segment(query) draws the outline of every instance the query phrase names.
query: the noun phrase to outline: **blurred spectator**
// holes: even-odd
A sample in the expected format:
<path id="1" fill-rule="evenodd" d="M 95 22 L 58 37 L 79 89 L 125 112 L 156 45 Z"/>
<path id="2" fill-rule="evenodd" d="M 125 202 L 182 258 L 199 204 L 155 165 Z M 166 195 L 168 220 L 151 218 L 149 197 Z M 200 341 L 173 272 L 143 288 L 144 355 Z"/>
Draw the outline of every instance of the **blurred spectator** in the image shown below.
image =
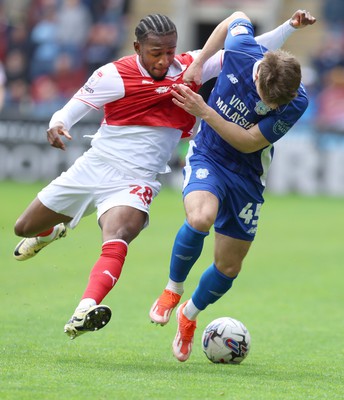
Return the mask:
<path id="1" fill-rule="evenodd" d="M 130 4 L 128 0 L 0 0 L 0 57 L 6 77 L 6 92 L 2 114 L 26 117 L 47 118 L 81 87 L 96 68 L 118 57 L 126 36 L 126 15 Z"/>
<path id="2" fill-rule="evenodd" d="M 52 75 L 51 75 L 61 95 L 65 100 L 65 102 L 71 98 L 80 88 L 86 81 L 88 77 L 86 73 L 86 69 L 82 66 L 77 69 L 74 66 L 73 59 L 69 53 L 60 53 L 56 59 L 54 63 L 54 67 Z"/>
<path id="3" fill-rule="evenodd" d="M 5 95 L 5 88 L 6 78 L 5 71 L 1 62 L 0 60 L 0 111 L 2 108 L 4 103 Z"/>
<path id="4" fill-rule="evenodd" d="M 64 106 L 65 100 L 59 91 L 57 86 L 53 79 L 49 76 L 41 76 L 35 80 L 31 86 L 31 95 L 33 102 L 32 116 L 38 119 L 46 119 L 50 117 L 56 111 Z"/>
<path id="5" fill-rule="evenodd" d="M 30 92 L 29 85 L 25 80 L 21 79 L 17 79 L 10 82 L 7 87 L 3 111 L 3 114 L 10 118 L 18 118 L 18 116 L 26 117 L 31 116 L 32 108 L 33 106 Z"/>
<path id="6" fill-rule="evenodd" d="M 128 13 L 129 5 L 129 1 L 125 0 L 100 0 L 96 1 L 90 2 L 90 6 L 93 17 L 95 23 L 99 22 L 103 23 L 114 24 L 121 23 L 122 17 Z"/>
<path id="7" fill-rule="evenodd" d="M 324 83 L 325 85 L 324 78 L 330 70 L 338 66 L 344 66 L 344 38 L 336 35 L 329 31 L 326 34 L 323 39 L 323 41 L 317 53 L 313 58 L 312 63 L 314 67 L 315 71 L 317 75 L 317 87 L 318 91 L 322 90 Z"/>
<path id="8" fill-rule="evenodd" d="M 27 11 L 29 9 L 32 2 L 31 0 L 1 0 L 4 6 L 6 12 L 6 16 L 7 16 L 11 24 L 11 25 L 15 25 L 19 23 L 26 17 Z"/>
<path id="9" fill-rule="evenodd" d="M 20 51 L 24 54 L 30 56 L 30 39 L 29 41 L 30 34 L 29 30 L 24 22 L 21 21 L 13 25 L 9 28 L 7 38 L 7 42 L 8 52 L 15 49 Z"/>
<path id="10" fill-rule="evenodd" d="M 27 60 L 25 54 L 19 50 L 14 48 L 14 49 L 9 51 L 6 56 L 4 65 L 7 79 L 8 82 L 19 79 L 22 79 L 27 81 L 29 77 L 28 72 Z"/>
<path id="11" fill-rule="evenodd" d="M 108 62 L 116 59 L 126 37 L 127 32 L 126 28 L 127 22 L 124 17 L 128 9 L 128 1 L 122 0 L 99 0 L 99 1 L 91 3 L 91 8 L 94 20 L 94 24 L 89 34 L 85 52 L 85 61 L 88 67 L 88 74 L 90 74 L 96 69 Z"/>
<path id="12" fill-rule="evenodd" d="M 323 11 L 324 19 L 327 23 L 331 29 L 343 32 L 344 28 L 344 0 L 324 0 L 323 3 Z"/>
<path id="13" fill-rule="evenodd" d="M 81 60 L 82 53 L 92 21 L 91 14 L 88 8 L 83 4 L 81 0 L 63 0 L 62 4 L 57 13 L 57 35 L 56 39 L 59 46 L 60 52 L 69 53 L 70 56 L 73 57 L 73 61 L 78 69 L 82 63 L 82 58 Z"/>
<path id="14" fill-rule="evenodd" d="M 322 42 L 317 52 L 312 59 L 312 66 L 315 72 L 313 100 L 312 104 L 315 105 L 314 124 L 317 130 L 322 135 L 319 138 L 321 145 L 327 145 L 335 140 L 335 144 L 344 139 L 344 0 L 327 0 L 323 2 L 323 19 L 325 26 L 325 30 Z"/>
<path id="15" fill-rule="evenodd" d="M 89 75 L 96 69 L 110 61 L 114 60 L 116 58 L 117 52 L 120 49 L 116 46 L 119 40 L 119 29 L 114 25 L 100 23 L 96 23 L 91 29 L 89 35 L 89 39 L 85 51 L 85 62 L 87 66 L 87 71 Z"/>
<path id="16" fill-rule="evenodd" d="M 7 42 L 7 33 L 9 25 L 9 19 L 8 19 L 6 10 L 3 3 L 0 0 L 0 61 L 4 60 L 6 53 L 8 45 Z"/>
<path id="17" fill-rule="evenodd" d="M 317 105 L 316 124 L 320 132 L 331 133 L 339 133 L 344 134 L 344 66 L 338 66 L 327 72 L 326 76 L 324 89 L 319 93 L 317 100 Z"/>
<path id="18" fill-rule="evenodd" d="M 30 75 L 33 80 L 41 75 L 50 74 L 53 69 L 53 64 L 59 52 L 59 48 L 57 40 L 56 40 L 58 29 L 56 18 L 57 18 L 56 8 L 51 5 L 47 5 L 43 10 L 43 14 L 42 18 L 33 28 L 31 35 L 31 39 L 33 46 L 33 53 L 31 61 Z"/>
<path id="19" fill-rule="evenodd" d="M 32 30 L 35 25 L 36 25 L 43 19 L 45 11 L 48 8 L 54 8 L 57 10 L 61 0 L 30 0 L 30 5 L 27 9 L 27 14 L 26 21 L 29 29 Z"/>

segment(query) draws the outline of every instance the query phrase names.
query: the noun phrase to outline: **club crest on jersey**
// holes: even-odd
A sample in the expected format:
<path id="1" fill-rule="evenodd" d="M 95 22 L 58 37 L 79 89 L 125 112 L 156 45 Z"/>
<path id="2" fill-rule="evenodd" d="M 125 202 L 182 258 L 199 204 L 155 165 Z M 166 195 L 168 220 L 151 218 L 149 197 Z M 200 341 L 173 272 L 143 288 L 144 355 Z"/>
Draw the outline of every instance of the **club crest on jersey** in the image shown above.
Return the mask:
<path id="1" fill-rule="evenodd" d="M 203 179 L 207 178 L 208 174 L 209 176 L 209 171 L 206 169 L 201 169 L 201 168 L 196 171 L 196 178 L 199 179 Z"/>
<path id="2" fill-rule="evenodd" d="M 273 129 L 274 134 L 279 135 L 283 135 L 286 133 L 287 133 L 291 126 L 287 123 L 283 121 L 279 120 L 274 124 Z"/>
<path id="3" fill-rule="evenodd" d="M 167 93 L 170 89 L 171 88 L 167 86 L 163 86 L 158 88 L 154 91 L 159 94 Z"/>
<path id="4" fill-rule="evenodd" d="M 255 112 L 259 115 L 266 115 L 270 110 L 271 112 L 271 108 L 264 104 L 263 101 L 259 100 L 256 104 L 255 109 L 254 108 Z"/>

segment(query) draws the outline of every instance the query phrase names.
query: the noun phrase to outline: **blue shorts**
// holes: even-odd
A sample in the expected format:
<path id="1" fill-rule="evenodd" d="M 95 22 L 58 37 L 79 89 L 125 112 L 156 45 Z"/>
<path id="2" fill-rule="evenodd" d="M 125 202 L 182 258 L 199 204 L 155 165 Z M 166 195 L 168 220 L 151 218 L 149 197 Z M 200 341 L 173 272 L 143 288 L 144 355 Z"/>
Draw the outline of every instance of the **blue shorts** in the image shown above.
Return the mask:
<path id="1" fill-rule="evenodd" d="M 219 210 L 214 225 L 215 232 L 238 239 L 249 241 L 253 241 L 257 230 L 260 209 L 264 201 L 263 195 L 264 185 L 259 185 L 247 176 L 239 175 L 219 164 L 214 160 L 199 152 L 191 141 L 189 151 L 186 160 L 187 162 L 184 168 L 184 183 L 183 194 L 184 198 L 188 193 L 195 191 L 207 191 L 215 195 L 219 201 Z"/>

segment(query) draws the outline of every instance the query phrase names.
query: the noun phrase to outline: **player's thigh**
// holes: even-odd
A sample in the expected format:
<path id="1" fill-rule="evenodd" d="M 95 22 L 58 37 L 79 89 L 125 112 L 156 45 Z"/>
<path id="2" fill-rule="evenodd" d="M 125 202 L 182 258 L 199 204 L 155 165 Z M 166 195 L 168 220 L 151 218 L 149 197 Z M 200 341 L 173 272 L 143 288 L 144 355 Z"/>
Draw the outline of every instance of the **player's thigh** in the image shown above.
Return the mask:
<path id="1" fill-rule="evenodd" d="M 217 197 L 209 191 L 203 190 L 197 190 L 188 193 L 184 199 L 184 206 L 187 220 L 190 225 L 196 229 L 202 231 L 208 231 L 214 223 L 215 219 L 217 215 L 219 202 Z"/>
<path id="2" fill-rule="evenodd" d="M 115 239 L 120 239 L 129 244 L 141 231 L 144 227 L 147 219 L 147 213 L 139 209 L 129 206 L 116 206 L 111 208 L 99 217 L 99 223 L 102 230 L 103 242 Z"/>
<path id="3" fill-rule="evenodd" d="M 98 220 L 103 232 L 103 240 L 120 239 L 124 240 L 128 243 L 134 239 L 142 229 L 148 226 L 150 206 L 153 200 L 159 192 L 161 185 L 158 181 L 143 181 L 137 178 L 132 178 L 116 173 L 109 177 L 109 181 L 106 186 L 100 188 L 96 197 L 96 203 Z"/>
<path id="4" fill-rule="evenodd" d="M 36 197 L 33 201 L 26 209 L 16 222 L 15 227 L 15 233 L 20 236 L 31 236 L 37 234 L 46 230 L 62 222 L 68 223 L 72 219 L 65 215 L 57 213 L 47 207 Z"/>
<path id="5" fill-rule="evenodd" d="M 243 259 L 244 259 L 248 252 L 252 242 L 240 239 L 238 239 L 215 232 L 215 247 L 214 252 L 215 264 L 219 271 L 223 273 L 228 276 L 234 277 L 240 272 Z"/>

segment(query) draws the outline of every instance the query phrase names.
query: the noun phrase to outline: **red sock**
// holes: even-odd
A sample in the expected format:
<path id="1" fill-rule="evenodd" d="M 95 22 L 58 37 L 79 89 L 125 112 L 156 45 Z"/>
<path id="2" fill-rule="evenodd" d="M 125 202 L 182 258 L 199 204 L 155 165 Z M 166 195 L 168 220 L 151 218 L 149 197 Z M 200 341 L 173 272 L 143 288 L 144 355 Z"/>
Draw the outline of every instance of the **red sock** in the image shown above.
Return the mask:
<path id="1" fill-rule="evenodd" d="M 48 236 L 53 232 L 54 228 L 53 226 L 52 228 L 51 228 L 48 230 L 38 234 L 35 236 L 39 236 L 43 237 Z"/>
<path id="2" fill-rule="evenodd" d="M 110 291 L 118 280 L 120 276 L 127 252 L 128 245 L 123 241 L 115 240 L 113 241 L 105 242 L 102 247 L 102 252 L 99 259 L 95 264 L 90 274 L 88 285 L 82 297 L 83 298 L 91 298 L 95 300 L 98 305 Z"/>

